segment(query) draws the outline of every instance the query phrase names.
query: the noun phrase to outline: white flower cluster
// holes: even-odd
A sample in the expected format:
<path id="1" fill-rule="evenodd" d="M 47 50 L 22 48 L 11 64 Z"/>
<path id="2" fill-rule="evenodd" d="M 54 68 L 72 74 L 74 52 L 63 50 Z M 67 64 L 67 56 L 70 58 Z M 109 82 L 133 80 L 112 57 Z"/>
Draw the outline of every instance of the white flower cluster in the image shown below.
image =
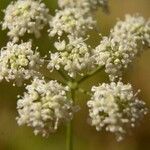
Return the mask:
<path id="1" fill-rule="evenodd" d="M 46 8 L 45 4 L 38 0 L 18 0 L 14 2 L 12 2 L 10 3 L 4 12 L 5 13 L 4 20 L 2 23 L 2 28 L 4 29 L 2 30 L 7 29 L 9 30 L 8 35 L 9 37 L 15 41 L 15 42 L 19 40 L 19 37 L 21 37 L 27 33 L 29 34 L 34 33 L 36 37 L 39 37 L 40 35 L 40 30 L 42 30 L 46 24 L 48 24 L 50 17 L 48 8 Z"/>
<path id="2" fill-rule="evenodd" d="M 91 7 L 95 9 L 99 6 L 103 8 L 103 10 L 107 12 L 108 10 L 108 0 L 88 0 L 90 4 Z"/>
<path id="3" fill-rule="evenodd" d="M 36 50 L 35 53 L 32 49 L 32 43 L 30 42 L 23 43 L 19 44 L 15 44 L 12 42 L 8 42 L 6 47 L 3 47 L 0 52 L 0 81 L 4 79 L 5 79 L 9 82 L 11 80 L 15 80 L 15 81 L 18 86 L 22 84 L 22 81 L 28 79 L 33 76 L 38 75 L 37 71 L 43 62 L 43 61 L 40 57 L 39 53 Z"/>
<path id="4" fill-rule="evenodd" d="M 0 54 L 0 82 L 4 79 L 9 82 L 12 81 L 19 86 L 21 86 L 24 80 L 32 78 L 31 84 L 26 86 L 26 91 L 23 96 L 18 96 L 17 108 L 18 112 L 17 123 L 20 125 L 26 125 L 33 128 L 35 135 L 40 134 L 43 136 L 47 136 L 52 132 L 56 131 L 61 122 L 70 121 L 73 117 L 74 112 L 77 111 L 73 103 L 73 93 L 79 91 L 89 95 L 85 90 L 77 86 L 88 77 L 93 75 L 99 71 L 102 66 L 105 66 L 105 72 L 109 74 L 110 80 L 112 81 L 122 75 L 122 69 L 127 67 L 129 63 L 133 60 L 138 53 L 142 51 L 144 47 L 150 47 L 150 20 L 146 21 L 143 17 L 137 15 L 133 16 L 127 15 L 124 21 L 119 20 L 115 26 L 111 31 L 109 37 L 103 37 L 99 45 L 94 50 L 85 42 L 86 40 L 81 36 L 85 36 L 87 29 L 92 29 L 95 24 L 92 12 L 96 10 L 100 7 L 107 11 L 108 11 L 108 0 L 58 0 L 58 5 L 60 9 L 56 11 L 54 16 L 49 15 L 49 10 L 41 0 L 15 0 L 17 1 L 12 1 L 4 11 L 5 14 L 4 19 L 1 23 L 3 30 L 7 29 L 8 30 L 7 34 L 11 40 L 6 46 L 1 49 Z M 87 103 L 89 110 L 89 119 L 92 126 L 95 126 L 98 131 L 104 129 L 115 134 L 118 141 L 122 139 L 129 127 L 134 127 L 137 121 L 147 113 L 147 108 L 145 108 L 145 103 L 137 98 L 138 92 L 134 94 L 131 84 L 124 84 L 120 81 L 118 82 L 112 82 L 109 84 L 104 83 L 99 85 L 98 87 L 94 86 L 92 88 L 93 95 Z M 32 50 L 32 45 L 31 41 L 18 44 L 23 36 L 27 34 L 34 34 L 37 39 L 40 35 L 41 31 L 49 23 L 49 37 L 57 37 L 57 39 L 54 43 L 55 50 L 50 53 L 50 60 L 43 60 L 40 56 L 39 52 Z M 47 67 L 50 71 L 63 69 L 69 76 L 65 78 L 70 81 L 66 81 L 66 87 L 54 80 L 48 81 L 47 83 L 38 70 L 46 62 L 48 62 Z M 84 77 L 77 81 L 79 75 Z"/>
<path id="5" fill-rule="evenodd" d="M 107 131 L 114 133 L 116 136 L 118 141 L 122 140 L 123 137 L 128 127 L 134 127 L 136 122 L 144 115 L 147 113 L 147 109 L 145 107 L 145 103 L 137 98 L 137 92 L 135 95 L 133 92 L 132 86 L 129 84 L 123 84 L 122 82 L 114 83 L 116 82 L 112 82 L 109 84 L 104 83 L 96 87 L 92 87 L 92 92 L 94 93 L 90 100 L 87 103 L 87 104 L 89 108 L 89 113 L 91 124 L 92 126 L 96 126 L 96 130 L 101 131 L 99 130 L 104 129 Z"/>
<path id="6" fill-rule="evenodd" d="M 90 10 L 98 8 L 99 6 L 103 8 L 104 10 L 108 10 L 108 0 L 58 0 L 58 5 L 60 8 L 69 7 L 67 6 L 71 7 L 69 6 L 73 7 L 77 7 L 84 8 L 90 11 Z"/>
<path id="7" fill-rule="evenodd" d="M 17 108 L 19 115 L 17 118 L 17 121 L 19 125 L 26 125 L 34 128 L 34 133 L 35 135 L 40 134 L 42 134 L 42 136 L 48 136 L 48 134 L 57 130 L 59 123 L 63 121 L 69 121 L 73 116 L 73 110 L 72 101 L 67 98 L 67 95 L 68 87 L 64 87 L 56 81 L 51 80 L 53 81 L 47 82 L 42 79 L 35 78 L 32 83 L 32 84 L 27 86 L 26 88 L 27 92 L 25 92 L 23 97 L 18 100 L 17 104 Z"/>
<path id="8" fill-rule="evenodd" d="M 88 71 L 92 69 L 94 64 L 94 60 L 92 56 L 90 51 L 90 47 L 87 45 L 82 37 L 78 38 L 71 35 L 68 35 L 68 41 L 62 40 L 64 41 L 55 42 L 55 46 L 57 50 L 57 52 L 53 53 L 50 54 L 50 61 L 48 65 L 48 68 L 51 70 L 55 69 L 54 68 L 58 70 L 62 68 L 63 69 L 67 71 L 69 76 L 75 78 L 77 74 L 81 74 L 80 75 L 84 74 L 85 69 L 87 71 Z"/>
<path id="9" fill-rule="evenodd" d="M 133 16 L 127 15 L 125 19 L 125 21 L 118 21 L 114 28 L 111 31 L 110 37 L 104 37 L 99 46 L 94 50 L 96 60 L 98 65 L 105 65 L 106 69 L 105 71 L 110 75 L 110 79 L 113 80 L 119 76 L 120 74 L 121 76 L 121 70 L 122 68 L 126 68 L 130 62 L 132 62 L 136 55 L 146 46 L 150 46 L 150 21 L 145 21 L 144 17 L 138 16 Z"/>
<path id="10" fill-rule="evenodd" d="M 52 36 L 58 35 L 59 37 L 63 35 L 64 34 L 71 34 L 78 35 L 83 34 L 85 33 L 85 29 L 90 28 L 90 30 L 95 22 L 94 20 L 93 22 L 92 16 L 88 15 L 88 13 L 83 9 L 76 7 L 67 7 L 62 10 L 57 10 L 55 16 L 53 17 L 52 18 L 49 23 L 50 27 L 49 32 L 49 36 L 54 37 Z"/>
<path id="11" fill-rule="evenodd" d="M 58 5 L 60 8 L 71 7 L 78 7 L 83 8 L 81 7 L 85 6 L 89 7 L 89 3 L 88 0 L 58 0 Z"/>

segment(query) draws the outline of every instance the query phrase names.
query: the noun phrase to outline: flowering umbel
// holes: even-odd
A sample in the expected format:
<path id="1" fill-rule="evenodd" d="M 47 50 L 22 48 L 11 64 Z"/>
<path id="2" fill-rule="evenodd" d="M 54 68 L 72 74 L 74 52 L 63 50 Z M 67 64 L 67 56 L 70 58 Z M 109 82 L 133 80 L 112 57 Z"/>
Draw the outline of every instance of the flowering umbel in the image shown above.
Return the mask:
<path id="1" fill-rule="evenodd" d="M 134 127 L 136 122 L 144 115 L 147 113 L 147 109 L 145 107 L 145 103 L 137 98 L 137 94 L 138 92 L 134 94 L 131 84 L 124 84 L 121 82 L 112 82 L 109 84 L 104 83 L 99 85 L 98 87 L 94 86 L 92 88 L 93 96 L 92 94 L 91 100 L 88 101 L 87 104 L 89 108 L 89 113 L 91 125 L 96 127 L 96 130 L 99 131 L 103 129 L 103 128 L 107 131 L 111 132 L 115 134 L 118 141 L 122 140 L 124 134 L 125 134 L 128 127 Z"/>
<path id="2" fill-rule="evenodd" d="M 27 126 L 33 127 L 35 135 L 40 134 L 42 134 L 42 136 L 46 136 L 51 132 L 55 132 L 53 131 L 57 130 L 59 124 L 63 121 L 67 121 L 73 118 L 73 105 L 72 101 L 67 98 L 68 87 L 64 87 L 56 81 L 53 81 L 47 82 L 43 79 L 40 79 L 36 78 L 32 81 L 31 85 L 26 86 L 26 92 L 25 92 L 23 97 L 20 97 L 17 103 L 17 108 L 19 115 L 17 118 L 18 125 L 22 125 L 27 124 Z"/>
<path id="3" fill-rule="evenodd" d="M 49 11 L 45 4 L 38 0 L 19 0 L 15 2 L 11 2 L 6 9 L 7 10 L 4 10 L 5 15 L 4 20 L 2 23 L 2 29 L 9 29 L 8 36 L 15 41 L 19 41 L 19 37 L 21 37 L 25 35 L 25 33 L 31 34 L 31 33 L 35 34 L 36 38 L 40 36 L 40 32 L 49 21 L 50 18 Z"/>
<path id="4" fill-rule="evenodd" d="M 89 11 L 92 11 L 94 8 L 94 10 L 98 8 L 99 7 L 101 7 L 105 10 L 103 11 L 108 11 L 108 0 L 58 0 L 58 6 L 61 8 L 63 8 L 67 6 L 71 6 L 83 8 Z"/>
<path id="5" fill-rule="evenodd" d="M 87 45 L 82 37 L 78 38 L 71 35 L 68 35 L 68 39 L 66 42 L 65 40 L 57 42 L 54 44 L 57 51 L 56 53 L 50 53 L 51 57 L 50 61 L 48 65 L 48 68 L 53 71 L 54 68 L 58 70 L 62 68 L 67 71 L 69 76 L 75 78 L 77 74 L 78 75 L 83 75 L 85 72 L 85 70 L 89 71 L 90 69 L 91 71 L 94 66 L 94 61 L 92 56 L 92 52 L 89 50 L 92 48 Z"/>
<path id="6" fill-rule="evenodd" d="M 108 0 L 58 0 L 58 8 L 49 15 L 49 10 L 41 0 L 18 0 L 10 3 L 4 11 L 4 20 L 1 22 L 2 30 L 7 29 L 8 31 L 9 41 L 6 46 L 1 49 L 0 54 L 0 82 L 4 79 L 9 82 L 12 81 L 19 86 L 25 86 L 25 91 L 23 96 L 18 96 L 17 107 L 18 115 L 16 119 L 19 126 L 26 125 L 33 128 L 35 135 L 40 134 L 46 136 L 55 131 L 62 122 L 67 123 L 67 141 L 69 150 L 71 149 L 72 125 L 71 121 L 77 109 L 76 104 L 76 94 L 82 93 L 89 97 L 87 104 L 89 111 L 89 121 L 92 126 L 95 126 L 98 131 L 104 129 L 115 134 L 118 141 L 122 140 L 128 129 L 134 127 L 139 120 L 148 112 L 144 102 L 139 100 L 137 96 L 138 92 L 134 93 L 131 84 L 125 84 L 119 80 L 122 78 L 122 69 L 127 68 L 134 58 L 146 48 L 150 47 L 150 20 L 145 20 L 141 15 L 126 15 L 124 22 L 119 20 L 111 30 L 109 36 L 101 36 L 100 44 L 94 47 L 90 46 L 89 41 L 91 38 L 89 30 L 96 30 L 96 21 L 94 16 L 96 11 L 101 7 L 105 12 L 109 12 L 108 5 Z M 27 34 L 33 34 L 37 37 L 42 36 L 41 30 L 45 28 L 47 30 L 51 45 L 51 50 L 48 50 L 49 55 L 41 57 L 40 52 L 33 48 L 35 40 L 29 40 Z M 91 92 L 85 90 L 81 84 L 87 79 L 103 69 L 109 76 L 108 83 L 103 83 L 98 86 L 92 86 Z M 77 100 L 80 100 L 80 95 Z M 23 41 L 26 39 L 28 42 Z"/>
<path id="7" fill-rule="evenodd" d="M 126 14 L 125 21 L 118 21 L 114 28 L 112 29 L 109 37 L 103 37 L 102 42 L 101 40 L 100 45 L 97 46 L 94 51 L 96 60 L 98 65 L 105 65 L 105 69 L 106 73 L 108 73 L 111 80 L 113 80 L 119 76 L 121 76 L 121 72 L 123 68 L 127 68 L 128 64 L 133 61 L 133 60 L 137 55 L 137 54 L 141 53 L 143 49 L 150 46 L 150 20 L 146 21 L 142 16 L 137 15 L 133 16 L 127 15 Z"/>
<path id="8" fill-rule="evenodd" d="M 83 9 L 76 7 L 67 7 L 62 10 L 58 10 L 56 11 L 56 15 L 53 17 L 52 18 L 49 22 L 50 27 L 49 32 L 49 36 L 54 37 L 52 36 L 58 35 L 60 37 L 64 34 L 71 34 L 76 35 L 76 36 L 81 34 L 81 35 L 85 34 L 85 29 L 88 28 L 92 28 L 94 21 L 92 17 Z"/>
<path id="9" fill-rule="evenodd" d="M 19 44 L 16 44 L 12 42 L 8 42 L 6 46 L 7 47 L 3 47 L 0 52 L 0 81 L 4 79 L 8 80 L 6 81 L 14 80 L 17 85 L 20 86 L 24 80 L 26 80 L 36 75 L 37 77 L 38 73 L 40 75 L 38 71 L 39 71 L 39 69 L 43 63 L 43 59 L 40 58 L 40 56 L 39 52 L 36 51 L 38 50 L 33 51 L 32 48 L 32 44 L 31 42 L 27 42 Z"/>

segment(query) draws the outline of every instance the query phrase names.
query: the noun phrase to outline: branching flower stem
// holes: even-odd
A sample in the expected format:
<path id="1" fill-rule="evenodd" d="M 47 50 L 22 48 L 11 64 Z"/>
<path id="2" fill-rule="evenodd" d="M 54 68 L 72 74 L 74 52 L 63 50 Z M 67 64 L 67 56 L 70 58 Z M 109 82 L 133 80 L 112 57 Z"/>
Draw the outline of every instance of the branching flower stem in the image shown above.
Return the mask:
<path id="1" fill-rule="evenodd" d="M 68 85 L 71 89 L 71 97 L 75 104 L 75 91 L 77 90 L 81 92 L 82 93 L 87 94 L 85 95 L 90 95 L 90 93 L 89 92 L 84 90 L 85 89 L 79 88 L 79 84 L 80 84 L 90 77 L 91 76 L 97 73 L 102 70 L 103 70 L 104 67 L 100 67 L 98 68 L 92 72 L 88 74 L 82 78 L 78 81 L 76 82 L 71 81 L 73 80 L 69 80 L 69 82 L 67 82 Z M 71 121 L 67 124 L 66 135 L 66 150 L 73 150 L 73 128 L 72 130 L 73 126 L 73 122 Z M 62 72 L 59 72 L 65 80 L 67 79 L 63 74 Z"/>
<path id="2" fill-rule="evenodd" d="M 76 82 L 71 81 L 73 80 L 69 80 L 69 82 L 67 82 L 68 85 L 71 89 L 71 98 L 75 104 L 75 91 L 80 91 L 80 92 L 85 94 L 89 96 L 90 95 L 91 95 L 89 92 L 84 90 L 85 89 L 79 88 L 79 84 L 80 84 L 91 76 L 92 76 L 102 70 L 103 70 L 104 67 L 100 67 L 98 68 L 92 72 L 88 74 L 78 81 Z M 66 133 L 66 150 L 73 150 L 73 122 L 71 121 L 67 124 Z M 66 78 L 66 76 L 65 78 L 62 73 L 63 72 L 59 72 L 62 76 L 63 77 L 64 77 L 65 80 Z"/>

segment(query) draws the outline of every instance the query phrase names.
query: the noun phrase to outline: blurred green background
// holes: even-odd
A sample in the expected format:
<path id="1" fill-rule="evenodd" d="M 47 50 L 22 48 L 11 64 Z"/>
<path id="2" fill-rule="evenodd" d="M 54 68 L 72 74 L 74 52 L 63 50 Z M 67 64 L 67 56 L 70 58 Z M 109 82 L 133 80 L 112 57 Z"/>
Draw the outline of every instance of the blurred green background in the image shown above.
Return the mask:
<path id="1" fill-rule="evenodd" d="M 65 126 L 60 128 L 56 134 L 52 134 L 48 139 L 44 139 L 39 136 L 34 136 L 31 128 L 24 127 L 18 127 L 16 123 L 15 118 L 17 114 L 16 109 L 16 96 L 23 93 L 23 88 L 16 88 L 5 82 L 1 82 L 0 85 L 0 150 L 65 150 Z M 75 115 L 74 124 L 74 150 L 140 150 L 150 150 L 150 117 L 148 114 L 143 120 L 122 142 L 118 143 L 115 140 L 114 136 L 104 132 L 97 132 L 94 127 L 92 127 L 87 124 L 87 120 L 88 112 L 86 108 L 86 97 L 83 95 L 76 95 L 76 102 L 83 108 Z M 110 0 L 110 14 L 104 14 L 100 9 L 96 14 L 96 18 L 98 22 L 98 30 L 104 35 L 109 34 L 109 30 L 116 22 L 116 18 L 124 18 L 124 15 L 128 13 L 133 14 L 137 13 L 137 12 L 147 18 L 149 17 L 150 0 Z M 150 104 L 150 51 L 146 49 L 142 56 L 136 59 L 132 65 L 125 72 L 124 77 L 124 81 L 132 83 L 136 91 L 139 87 L 142 91 L 138 96 L 145 101 L 149 108 Z M 46 54 L 46 52 L 52 48 L 52 43 L 45 32 L 40 40 L 35 40 L 34 45 L 38 45 L 42 55 Z M 107 76 L 103 72 L 98 74 L 91 78 L 82 85 L 88 89 L 90 89 L 90 86 L 94 84 L 96 85 L 100 82 L 107 80 Z M 57 6 L 56 0 L 43 0 L 47 5 L 50 9 L 51 14 L 54 14 L 54 10 Z M 0 31 L 0 47 L 5 46 L 8 40 L 6 35 L 6 31 Z M 96 30 L 88 34 L 92 35 L 90 42 L 94 46 L 99 42 L 99 38 Z M 0 10 L 4 9 L 9 4 L 11 0 L 0 0 Z M 0 12 L 0 21 L 3 17 L 3 12 Z"/>

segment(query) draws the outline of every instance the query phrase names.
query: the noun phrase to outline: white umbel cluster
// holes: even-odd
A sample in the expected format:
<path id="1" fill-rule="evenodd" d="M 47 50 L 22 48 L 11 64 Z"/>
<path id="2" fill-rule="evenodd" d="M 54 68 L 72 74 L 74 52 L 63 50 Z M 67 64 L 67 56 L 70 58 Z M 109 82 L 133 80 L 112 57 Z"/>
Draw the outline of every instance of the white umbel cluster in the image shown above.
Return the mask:
<path id="1" fill-rule="evenodd" d="M 122 74 L 121 73 L 122 68 L 127 68 L 128 64 L 133 61 L 133 60 L 137 54 L 141 52 L 146 46 L 149 47 L 150 45 L 150 21 L 145 21 L 144 17 L 138 16 L 132 16 L 128 15 L 125 17 L 125 21 L 118 21 L 114 28 L 112 29 L 109 37 L 104 37 L 101 42 L 99 46 L 98 45 L 94 51 L 96 60 L 98 65 L 105 65 L 106 69 L 105 71 L 109 74 L 111 80 L 113 80 Z"/>
<path id="2" fill-rule="evenodd" d="M 90 2 L 89 3 L 91 7 L 91 8 L 96 9 L 99 7 L 103 8 L 103 10 L 107 12 L 108 10 L 108 1 L 110 0 L 86 0 Z"/>
<path id="3" fill-rule="evenodd" d="M 34 33 L 36 37 L 38 37 L 40 36 L 40 32 L 49 21 L 50 17 L 48 8 L 46 8 L 46 5 L 39 0 L 18 0 L 16 1 L 14 3 L 14 1 L 10 3 L 4 12 L 5 13 L 4 20 L 2 23 L 2 29 L 8 29 L 8 36 L 15 41 L 15 42 L 19 40 L 19 37 L 21 37 L 25 35 L 25 33 L 32 34 L 30 33 Z"/>
<path id="4" fill-rule="evenodd" d="M 50 27 L 49 32 L 49 36 L 54 37 L 52 36 L 58 35 L 59 37 L 63 35 L 64 34 L 72 34 L 77 35 L 84 34 L 86 30 L 85 29 L 89 28 L 91 29 L 94 23 L 95 23 L 92 18 L 92 16 L 88 15 L 85 10 L 77 7 L 67 7 L 62 10 L 57 10 L 55 16 L 53 17 L 52 18 L 49 23 Z"/>
<path id="5" fill-rule="evenodd" d="M 47 136 L 52 132 L 56 131 L 60 122 L 65 121 L 69 121 L 73 116 L 73 110 L 72 101 L 67 98 L 67 95 L 68 87 L 64 87 L 56 81 L 51 81 L 47 82 L 43 79 L 41 79 L 35 78 L 30 85 L 29 84 L 26 88 L 27 91 L 23 94 L 25 95 L 19 99 L 17 103 L 17 108 L 19 116 L 17 117 L 17 121 L 19 125 L 26 125 L 33 128 L 34 129 L 34 133 L 35 135 L 40 134 L 43 136 Z"/>
<path id="6" fill-rule="evenodd" d="M 122 82 L 114 83 L 116 82 L 112 82 L 109 84 L 104 83 L 96 87 L 92 87 L 93 96 L 91 98 L 87 103 L 89 110 L 90 121 L 92 126 L 96 126 L 96 130 L 99 131 L 103 129 L 104 129 L 115 134 L 118 141 L 122 140 L 123 137 L 128 127 L 134 127 L 136 122 L 144 115 L 147 113 L 147 109 L 145 108 L 145 104 L 144 102 L 139 100 L 137 97 L 138 91 L 135 95 L 133 92 L 133 87 L 129 84 L 123 84 Z"/>
<path id="7" fill-rule="evenodd" d="M 89 3 L 88 0 L 58 0 L 58 5 L 60 8 L 71 7 L 78 7 L 83 8 L 81 7 L 85 6 L 89 7 Z"/>
<path id="8" fill-rule="evenodd" d="M 43 61 L 40 57 L 39 53 L 36 50 L 35 53 L 32 49 L 32 44 L 31 42 L 27 42 L 19 44 L 15 44 L 12 42 L 8 42 L 6 47 L 3 47 L 0 52 L 0 81 L 4 79 L 5 79 L 9 82 L 11 80 L 15 80 L 15 82 L 19 87 L 22 83 L 24 79 L 25 80 L 37 75 L 38 75 L 38 72 L 37 72 L 41 65 L 42 65 Z"/>
<path id="9" fill-rule="evenodd" d="M 54 67 L 56 70 L 63 69 L 67 72 L 69 76 L 75 78 L 77 74 L 82 75 L 83 75 L 85 70 L 88 71 L 92 69 L 94 64 L 94 60 L 90 51 L 91 49 L 85 42 L 83 38 L 82 37 L 78 38 L 71 35 L 69 35 L 68 38 L 69 39 L 65 41 L 65 40 L 57 42 L 55 42 L 55 47 L 57 50 L 58 51 L 54 53 L 50 53 L 50 61 L 48 65 L 48 68 L 53 71 Z"/>
<path id="10" fill-rule="evenodd" d="M 76 7 L 85 8 L 85 9 L 90 11 L 91 10 L 99 8 L 97 7 L 101 7 L 105 10 L 108 10 L 108 0 L 58 0 L 58 6 L 61 8 L 68 7 L 72 6 L 70 7 Z"/>

